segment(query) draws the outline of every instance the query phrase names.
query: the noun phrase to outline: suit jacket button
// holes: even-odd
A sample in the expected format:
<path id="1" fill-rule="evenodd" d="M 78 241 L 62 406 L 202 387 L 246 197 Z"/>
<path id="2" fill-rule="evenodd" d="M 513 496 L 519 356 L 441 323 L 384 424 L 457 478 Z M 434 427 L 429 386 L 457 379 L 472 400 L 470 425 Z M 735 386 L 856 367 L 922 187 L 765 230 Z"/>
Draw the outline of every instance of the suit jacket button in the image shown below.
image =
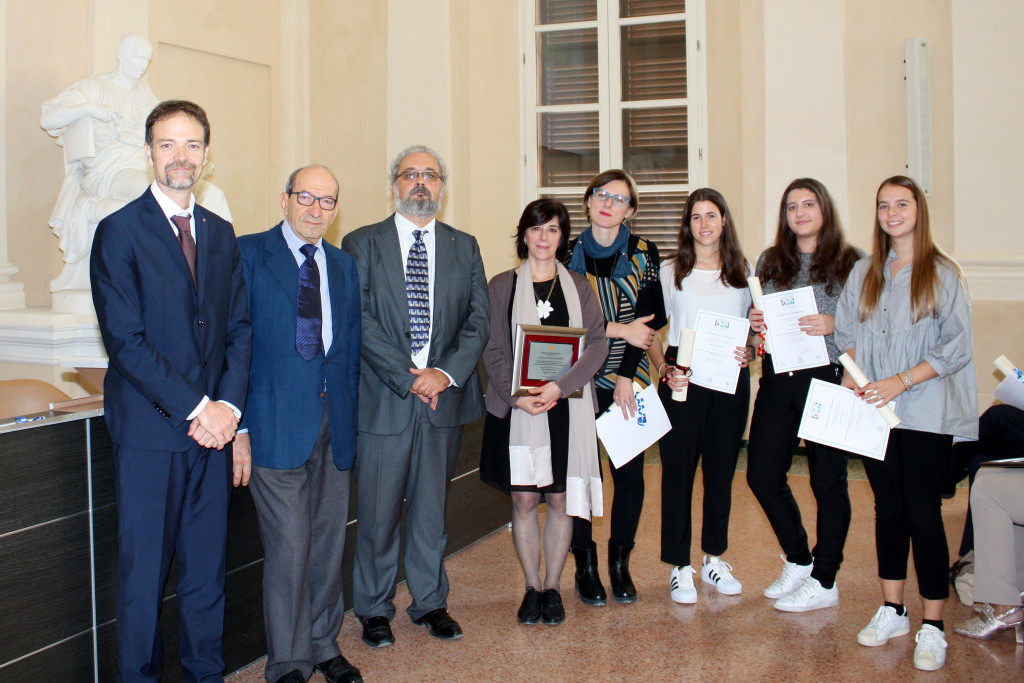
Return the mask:
<path id="1" fill-rule="evenodd" d="M 198 324 L 199 326 L 203 326 L 205 325 L 205 321 L 201 319 L 198 320 Z"/>
<path id="2" fill-rule="evenodd" d="M 201 364 L 202 368 L 206 368 L 207 366 L 207 362 L 203 360 Z"/>

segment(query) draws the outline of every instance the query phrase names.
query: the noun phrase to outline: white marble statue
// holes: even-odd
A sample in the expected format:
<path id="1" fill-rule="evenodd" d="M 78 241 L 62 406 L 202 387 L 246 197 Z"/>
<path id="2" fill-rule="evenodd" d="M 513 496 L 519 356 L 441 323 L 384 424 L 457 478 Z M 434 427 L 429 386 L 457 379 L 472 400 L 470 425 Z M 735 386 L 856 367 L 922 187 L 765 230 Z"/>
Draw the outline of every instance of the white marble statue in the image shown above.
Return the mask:
<path id="1" fill-rule="evenodd" d="M 55 98 L 42 103 L 41 126 L 64 147 L 66 176 L 49 222 L 59 240 L 65 263 L 62 273 L 51 283 L 55 310 L 63 308 L 68 312 L 84 312 L 80 307 L 83 297 L 57 297 L 62 292 L 88 295 L 90 287 L 88 268 L 93 235 L 100 220 L 139 196 L 152 183 L 153 177 L 144 152 L 145 121 L 149 113 L 159 101 L 143 78 L 152 58 L 153 50 L 147 39 L 137 34 L 128 34 L 120 40 L 117 50 L 118 67 L 111 72 L 78 80 Z M 195 187 L 197 202 L 231 221 L 231 216 L 223 191 L 204 179 Z M 204 178 L 212 172 L 212 163 L 203 172 Z"/>

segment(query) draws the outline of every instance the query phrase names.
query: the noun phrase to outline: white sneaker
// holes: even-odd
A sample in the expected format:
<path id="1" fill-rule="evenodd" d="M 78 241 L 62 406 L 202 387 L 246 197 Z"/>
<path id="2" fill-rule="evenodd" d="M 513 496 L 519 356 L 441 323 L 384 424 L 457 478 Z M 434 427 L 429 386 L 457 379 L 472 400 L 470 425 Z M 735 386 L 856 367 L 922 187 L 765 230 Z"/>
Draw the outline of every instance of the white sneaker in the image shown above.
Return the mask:
<path id="1" fill-rule="evenodd" d="M 775 602 L 774 607 L 779 610 L 789 612 L 805 612 L 824 608 L 835 607 L 839 605 L 839 595 L 837 585 L 829 589 L 824 588 L 817 580 L 812 577 L 808 576 L 800 586 Z"/>
<path id="2" fill-rule="evenodd" d="M 884 645 L 890 638 L 909 634 L 910 624 L 908 616 L 899 616 L 894 608 L 882 605 L 866 627 L 859 632 L 857 639 L 859 644 L 872 647 Z"/>
<path id="3" fill-rule="evenodd" d="M 785 555 L 779 555 L 784 562 L 784 566 L 779 578 L 763 591 L 764 597 L 771 599 L 778 599 L 788 594 L 800 586 L 804 579 L 808 577 L 812 571 L 813 565 L 800 565 L 786 561 Z"/>
<path id="4" fill-rule="evenodd" d="M 732 566 L 716 556 L 709 558 L 704 554 L 702 564 L 702 580 L 714 586 L 719 593 L 726 595 L 737 595 L 741 593 L 742 589 L 741 583 L 732 576 Z"/>
<path id="5" fill-rule="evenodd" d="M 934 671 L 943 667 L 946 657 L 947 642 L 943 631 L 929 624 L 924 624 L 914 637 L 917 643 L 914 652 L 914 664 L 917 669 L 928 671 Z"/>
<path id="6" fill-rule="evenodd" d="M 697 592 L 694 585 L 693 576 L 696 572 L 692 567 L 688 565 L 684 567 L 675 566 L 672 570 L 670 576 L 670 597 L 674 602 L 684 604 L 693 604 L 697 602 Z"/>

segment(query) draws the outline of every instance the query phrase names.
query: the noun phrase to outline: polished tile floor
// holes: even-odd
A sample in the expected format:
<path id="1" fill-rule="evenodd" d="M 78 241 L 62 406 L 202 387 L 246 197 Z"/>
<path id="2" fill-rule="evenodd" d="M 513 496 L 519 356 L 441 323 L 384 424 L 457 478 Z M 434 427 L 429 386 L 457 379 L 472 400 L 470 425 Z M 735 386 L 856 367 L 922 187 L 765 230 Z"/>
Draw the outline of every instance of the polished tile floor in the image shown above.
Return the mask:
<path id="1" fill-rule="evenodd" d="M 660 465 L 646 465 L 647 496 L 631 567 L 640 597 L 633 605 L 585 606 L 574 596 L 571 559 L 561 578 L 568 620 L 558 627 L 520 625 L 514 620 L 524 586 L 508 528 L 504 528 L 447 561 L 451 590 L 448 607 L 467 633 L 461 640 L 445 642 L 431 638 L 424 628 L 412 625 L 404 612 L 411 599 L 403 584 L 398 591 L 394 646 L 373 651 L 360 642 L 361 628 L 350 612 L 338 637 L 343 652 L 362 672 L 366 681 L 679 681 L 683 680 L 748 681 L 1024 681 L 1024 647 L 1016 648 L 1011 630 L 990 641 L 973 641 L 952 633 L 952 624 L 969 617 L 971 611 L 951 595 L 945 614 L 949 644 L 946 668 L 934 673 L 917 672 L 912 665 L 913 634 L 920 625 L 921 611 L 914 578 L 908 580 L 907 602 L 912 622 L 912 633 L 875 649 L 857 645 L 856 636 L 882 602 L 877 583 L 873 536 L 873 497 L 857 463 L 852 463 L 850 487 L 853 504 L 853 522 L 839 579 L 841 606 L 803 614 L 779 613 L 760 593 L 781 571 L 780 549 L 766 520 L 740 471 L 734 480 L 730 548 L 724 556 L 745 588 L 741 596 L 723 597 L 698 580 L 699 600 L 695 606 L 676 605 L 668 597 L 669 566 L 659 562 L 660 505 Z M 966 506 L 966 490 L 960 489 L 956 498 L 944 502 L 943 512 L 951 548 L 957 548 Z M 806 476 L 795 475 L 791 481 L 813 540 L 814 506 Z M 231 683 L 253 683 L 263 680 L 263 660 L 228 678 Z M 606 582 L 604 544 L 609 533 L 607 521 L 598 519 L 594 527 Z M 606 502 L 611 500 L 610 479 L 606 475 Z M 698 476 L 695 501 L 703 494 Z M 694 561 L 700 561 L 699 546 L 694 546 Z M 695 513 L 699 530 L 700 508 L 696 504 Z M 793 472 L 807 471 L 796 462 Z"/>

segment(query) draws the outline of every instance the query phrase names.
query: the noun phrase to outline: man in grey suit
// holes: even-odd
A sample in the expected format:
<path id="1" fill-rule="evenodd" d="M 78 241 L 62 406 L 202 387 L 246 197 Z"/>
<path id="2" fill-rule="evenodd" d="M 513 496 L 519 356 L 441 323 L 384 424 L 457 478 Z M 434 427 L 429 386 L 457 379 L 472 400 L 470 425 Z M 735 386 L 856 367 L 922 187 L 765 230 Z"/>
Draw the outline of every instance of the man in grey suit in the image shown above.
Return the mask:
<path id="1" fill-rule="evenodd" d="M 345 237 L 341 247 L 355 258 L 360 280 L 363 335 L 362 340 L 356 473 L 358 501 L 354 581 L 354 611 L 363 624 L 363 641 L 374 648 L 394 644 L 389 624 L 395 613 L 394 605 L 403 497 L 407 501 L 405 557 L 407 584 L 414 600 L 407 612 L 415 624 L 426 626 L 433 636 L 447 640 L 462 637 L 462 630 L 447 612 L 448 580 L 442 563 L 448 535 L 444 519 L 447 488 L 452 475 L 463 425 L 483 416 L 485 409 L 476 367 L 489 333 L 489 304 L 483 266 L 476 238 L 435 220 L 443 199 L 447 173 L 441 158 L 429 148 L 417 146 L 402 151 L 389 168 L 396 213 L 379 223 L 360 228 Z"/>
<path id="2" fill-rule="evenodd" d="M 248 395 L 240 431 L 235 440 L 235 484 L 247 485 L 251 470 L 251 488 L 265 554 L 263 574 L 264 613 L 268 652 L 265 674 L 270 683 L 304 683 L 316 669 L 328 683 L 359 683 L 361 673 L 342 656 L 336 641 L 345 610 L 341 584 L 349 498 L 349 480 L 355 454 L 360 343 L 361 306 L 356 267 L 351 257 L 322 238 L 338 214 L 338 181 L 326 167 L 313 165 L 295 170 L 288 179 L 280 203 L 284 220 L 269 230 L 239 239 L 253 332 L 252 357 Z"/>

